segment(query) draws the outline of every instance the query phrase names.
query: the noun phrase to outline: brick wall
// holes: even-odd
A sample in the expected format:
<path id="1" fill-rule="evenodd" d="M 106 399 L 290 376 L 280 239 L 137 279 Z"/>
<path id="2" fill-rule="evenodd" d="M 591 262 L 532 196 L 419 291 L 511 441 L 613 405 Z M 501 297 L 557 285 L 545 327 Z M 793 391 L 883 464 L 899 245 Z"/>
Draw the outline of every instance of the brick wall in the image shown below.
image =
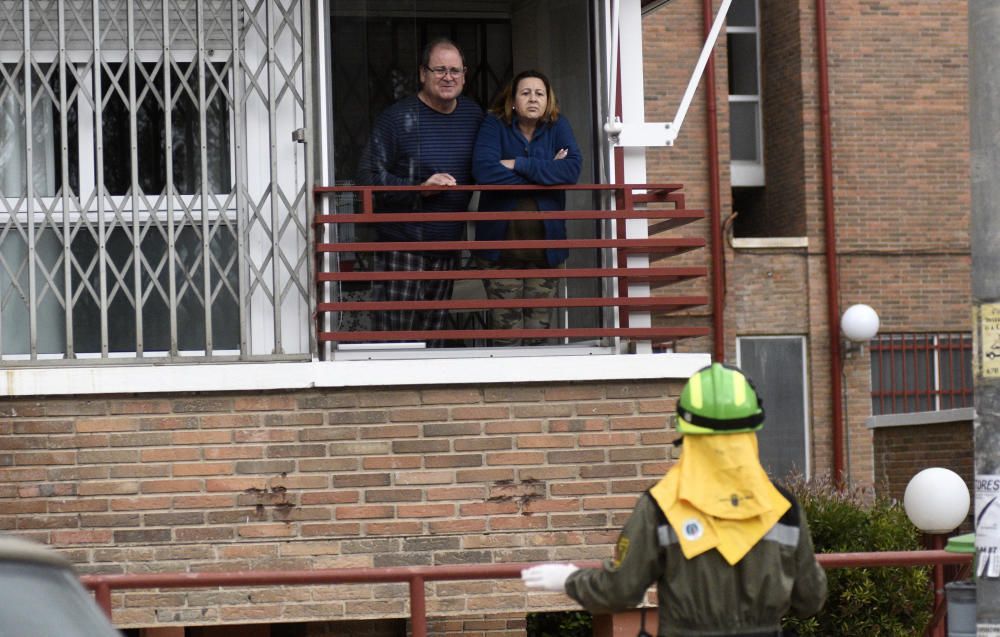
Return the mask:
<path id="1" fill-rule="evenodd" d="M 971 487 L 973 483 L 974 463 L 972 422 L 967 421 L 946 423 L 905 426 L 879 427 L 874 432 L 875 475 L 878 482 L 884 486 L 884 495 L 901 500 L 909 480 L 921 470 L 931 467 L 943 467 L 956 472 Z"/>
<path id="2" fill-rule="evenodd" d="M 805 185 L 802 67 L 807 58 L 803 59 L 802 40 L 800 33 L 799 6 L 787 0 L 761 0 L 760 5 L 760 29 L 762 66 L 761 79 L 763 112 L 766 216 L 749 224 L 752 230 L 743 236 L 805 236 Z"/>
<path id="3" fill-rule="evenodd" d="M 666 472 L 674 435 L 666 426 L 680 383 L 638 382 L 471 386 L 424 389 L 383 389 L 165 396 L 112 396 L 81 400 L 7 400 L 0 403 L 0 528 L 56 546 L 86 573 L 333 568 L 534 561 L 605 558 L 637 495 Z M 115 593 L 115 620 L 118 625 L 246 623 L 398 617 L 407 615 L 407 587 L 401 584 L 292 588 Z M 526 595 L 519 580 L 444 582 L 427 585 L 430 616 L 488 615 L 574 607 L 563 595 Z"/>
<path id="4" fill-rule="evenodd" d="M 880 312 L 885 332 L 948 332 L 969 330 L 970 298 L 967 13 L 965 2 L 920 3 L 907 0 L 862 1 L 827 6 L 834 205 L 839 277 L 838 311 L 862 301 Z M 810 245 L 793 256 L 781 251 L 735 251 L 726 256 L 726 353 L 734 360 L 736 336 L 798 333 L 808 336 L 809 415 L 812 421 L 814 466 L 820 474 L 832 469 L 830 348 L 822 166 L 815 1 L 761 0 L 765 139 L 767 236 L 807 236 Z M 701 2 L 675 2 L 644 18 L 647 119 L 672 116 L 702 42 Z M 703 80 L 675 147 L 646 151 L 650 179 L 684 183 L 689 208 L 708 208 L 708 147 Z M 844 394 L 847 463 L 852 480 L 869 485 L 876 479 L 871 433 L 863 424 L 870 414 L 870 374 L 867 359 L 845 359 Z M 725 223 L 731 213 L 724 37 L 715 52 L 722 208 L 708 213 Z"/>

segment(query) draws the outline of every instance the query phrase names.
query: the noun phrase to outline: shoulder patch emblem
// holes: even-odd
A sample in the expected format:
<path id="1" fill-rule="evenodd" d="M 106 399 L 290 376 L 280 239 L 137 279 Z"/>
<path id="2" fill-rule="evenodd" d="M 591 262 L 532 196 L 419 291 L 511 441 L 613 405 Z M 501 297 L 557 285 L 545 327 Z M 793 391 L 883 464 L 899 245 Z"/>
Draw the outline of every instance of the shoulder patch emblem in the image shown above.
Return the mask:
<path id="1" fill-rule="evenodd" d="M 629 539 L 623 536 L 619 538 L 616 545 L 614 558 L 613 562 L 615 566 L 620 565 L 627 555 L 630 543 Z"/>
<path id="2" fill-rule="evenodd" d="M 695 541 L 701 538 L 704 532 L 703 526 L 700 520 L 696 518 L 691 518 L 683 523 L 682 528 L 682 532 L 685 539 L 689 541 Z"/>

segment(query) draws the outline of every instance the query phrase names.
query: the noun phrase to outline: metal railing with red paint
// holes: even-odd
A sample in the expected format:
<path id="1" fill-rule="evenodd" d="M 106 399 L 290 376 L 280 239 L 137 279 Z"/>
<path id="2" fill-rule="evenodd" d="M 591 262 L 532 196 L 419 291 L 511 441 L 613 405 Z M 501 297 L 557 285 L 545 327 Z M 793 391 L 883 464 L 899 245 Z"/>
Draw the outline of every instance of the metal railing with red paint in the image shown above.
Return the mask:
<path id="1" fill-rule="evenodd" d="M 603 199 L 606 209 L 578 207 L 562 211 L 456 212 L 385 212 L 377 209 L 378 193 L 439 193 L 442 188 L 350 186 L 318 187 L 313 190 L 317 199 L 316 281 L 320 291 L 317 305 L 318 341 L 332 343 L 423 341 L 488 344 L 491 339 L 545 339 L 551 342 L 567 342 L 573 339 L 627 339 L 671 344 L 680 339 L 709 335 L 704 315 L 667 320 L 663 317 L 709 305 L 703 284 L 687 285 L 683 294 L 662 295 L 659 289 L 682 282 L 706 278 L 709 272 L 702 257 L 674 258 L 706 246 L 702 232 L 691 229 L 676 235 L 677 230 L 705 217 L 703 210 L 686 210 L 680 185 L 667 184 L 533 186 L 531 190 L 554 190 L 592 194 L 593 200 Z M 511 221 L 544 220 L 590 221 L 592 237 L 490 241 L 464 240 L 415 242 L 359 240 L 357 235 L 381 223 Z M 370 299 L 367 289 L 387 281 L 413 280 L 453 282 L 519 278 L 549 278 L 561 280 L 564 293 L 553 298 L 464 298 L 457 295 L 445 300 L 386 301 Z M 489 269 L 469 257 L 483 250 L 538 250 L 562 248 L 574 252 L 589 251 L 589 264 L 560 267 L 543 267 L 528 269 Z M 477 314 L 485 319 L 453 322 L 445 330 L 378 331 L 350 318 L 366 313 L 447 310 L 451 316 Z M 367 257 L 380 252 L 416 250 L 457 254 L 464 265 L 450 270 L 406 272 L 375 271 Z M 517 328 L 499 329 L 488 322 L 489 310 L 544 308 L 562 312 L 586 309 L 599 313 L 600 320 L 563 320 L 547 329 Z M 451 191 L 525 191 L 524 186 L 482 186 L 452 186 Z M 567 292 L 587 278 L 589 295 Z M 637 312 L 651 316 L 649 321 L 629 321 Z M 351 285 L 361 293 L 352 295 L 344 292 Z"/>
<path id="2" fill-rule="evenodd" d="M 427 620 L 425 583 L 433 581 L 451 581 L 519 578 L 522 569 L 532 565 L 525 563 L 477 564 L 460 565 L 272 571 L 204 572 L 90 575 L 81 576 L 82 583 L 95 593 L 96 600 L 107 615 L 113 619 L 112 590 L 169 589 L 189 589 L 215 587 L 272 586 L 378 583 L 408 583 L 412 637 L 427 637 Z M 912 567 L 935 566 L 935 605 L 929 630 L 941 624 L 944 616 L 943 594 L 938 589 L 943 587 L 942 566 L 947 565 L 969 566 L 973 555 L 940 550 L 817 554 L 817 560 L 825 568 Z M 599 567 L 601 562 L 593 561 L 573 562 L 582 567 Z"/>

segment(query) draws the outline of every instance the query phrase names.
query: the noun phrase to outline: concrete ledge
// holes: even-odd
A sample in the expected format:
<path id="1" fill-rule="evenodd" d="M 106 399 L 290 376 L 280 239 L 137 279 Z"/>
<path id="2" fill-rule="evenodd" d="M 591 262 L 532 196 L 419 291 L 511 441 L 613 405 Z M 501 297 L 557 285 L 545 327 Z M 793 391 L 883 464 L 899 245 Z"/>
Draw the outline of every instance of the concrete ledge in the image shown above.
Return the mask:
<path id="1" fill-rule="evenodd" d="M 787 248 L 808 248 L 808 237 L 769 237 L 767 238 L 733 238 L 731 242 L 733 248 L 740 249 L 764 249 Z"/>
<path id="2" fill-rule="evenodd" d="M 332 361 L 250 363 L 196 363 L 190 364 L 28 368 L 6 369 L 0 377 L 0 396 L 89 395 L 105 394 L 283 390 L 315 388 L 453 385 L 491 383 L 564 382 L 635 380 L 683 380 L 710 363 L 710 355 L 699 353 L 665 353 L 661 354 L 628 354 L 486 358 Z"/>
<path id="3" fill-rule="evenodd" d="M 970 407 L 946 410 L 918 412 L 901 414 L 882 415 L 869 417 L 866 421 L 866 426 L 871 429 L 890 427 L 924 425 L 949 423 L 970 422 L 974 417 L 974 409 Z"/>

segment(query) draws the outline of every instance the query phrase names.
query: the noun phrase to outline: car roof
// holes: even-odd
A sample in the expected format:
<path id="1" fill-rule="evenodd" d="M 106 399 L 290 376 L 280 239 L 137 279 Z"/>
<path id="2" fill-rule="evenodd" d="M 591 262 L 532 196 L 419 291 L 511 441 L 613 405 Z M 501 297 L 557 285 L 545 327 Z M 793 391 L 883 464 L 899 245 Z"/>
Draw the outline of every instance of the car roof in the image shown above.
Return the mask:
<path id="1" fill-rule="evenodd" d="M 18 537 L 0 534 L 0 561 L 14 561 L 41 564 L 73 570 L 71 562 L 53 549 L 45 545 Z"/>

